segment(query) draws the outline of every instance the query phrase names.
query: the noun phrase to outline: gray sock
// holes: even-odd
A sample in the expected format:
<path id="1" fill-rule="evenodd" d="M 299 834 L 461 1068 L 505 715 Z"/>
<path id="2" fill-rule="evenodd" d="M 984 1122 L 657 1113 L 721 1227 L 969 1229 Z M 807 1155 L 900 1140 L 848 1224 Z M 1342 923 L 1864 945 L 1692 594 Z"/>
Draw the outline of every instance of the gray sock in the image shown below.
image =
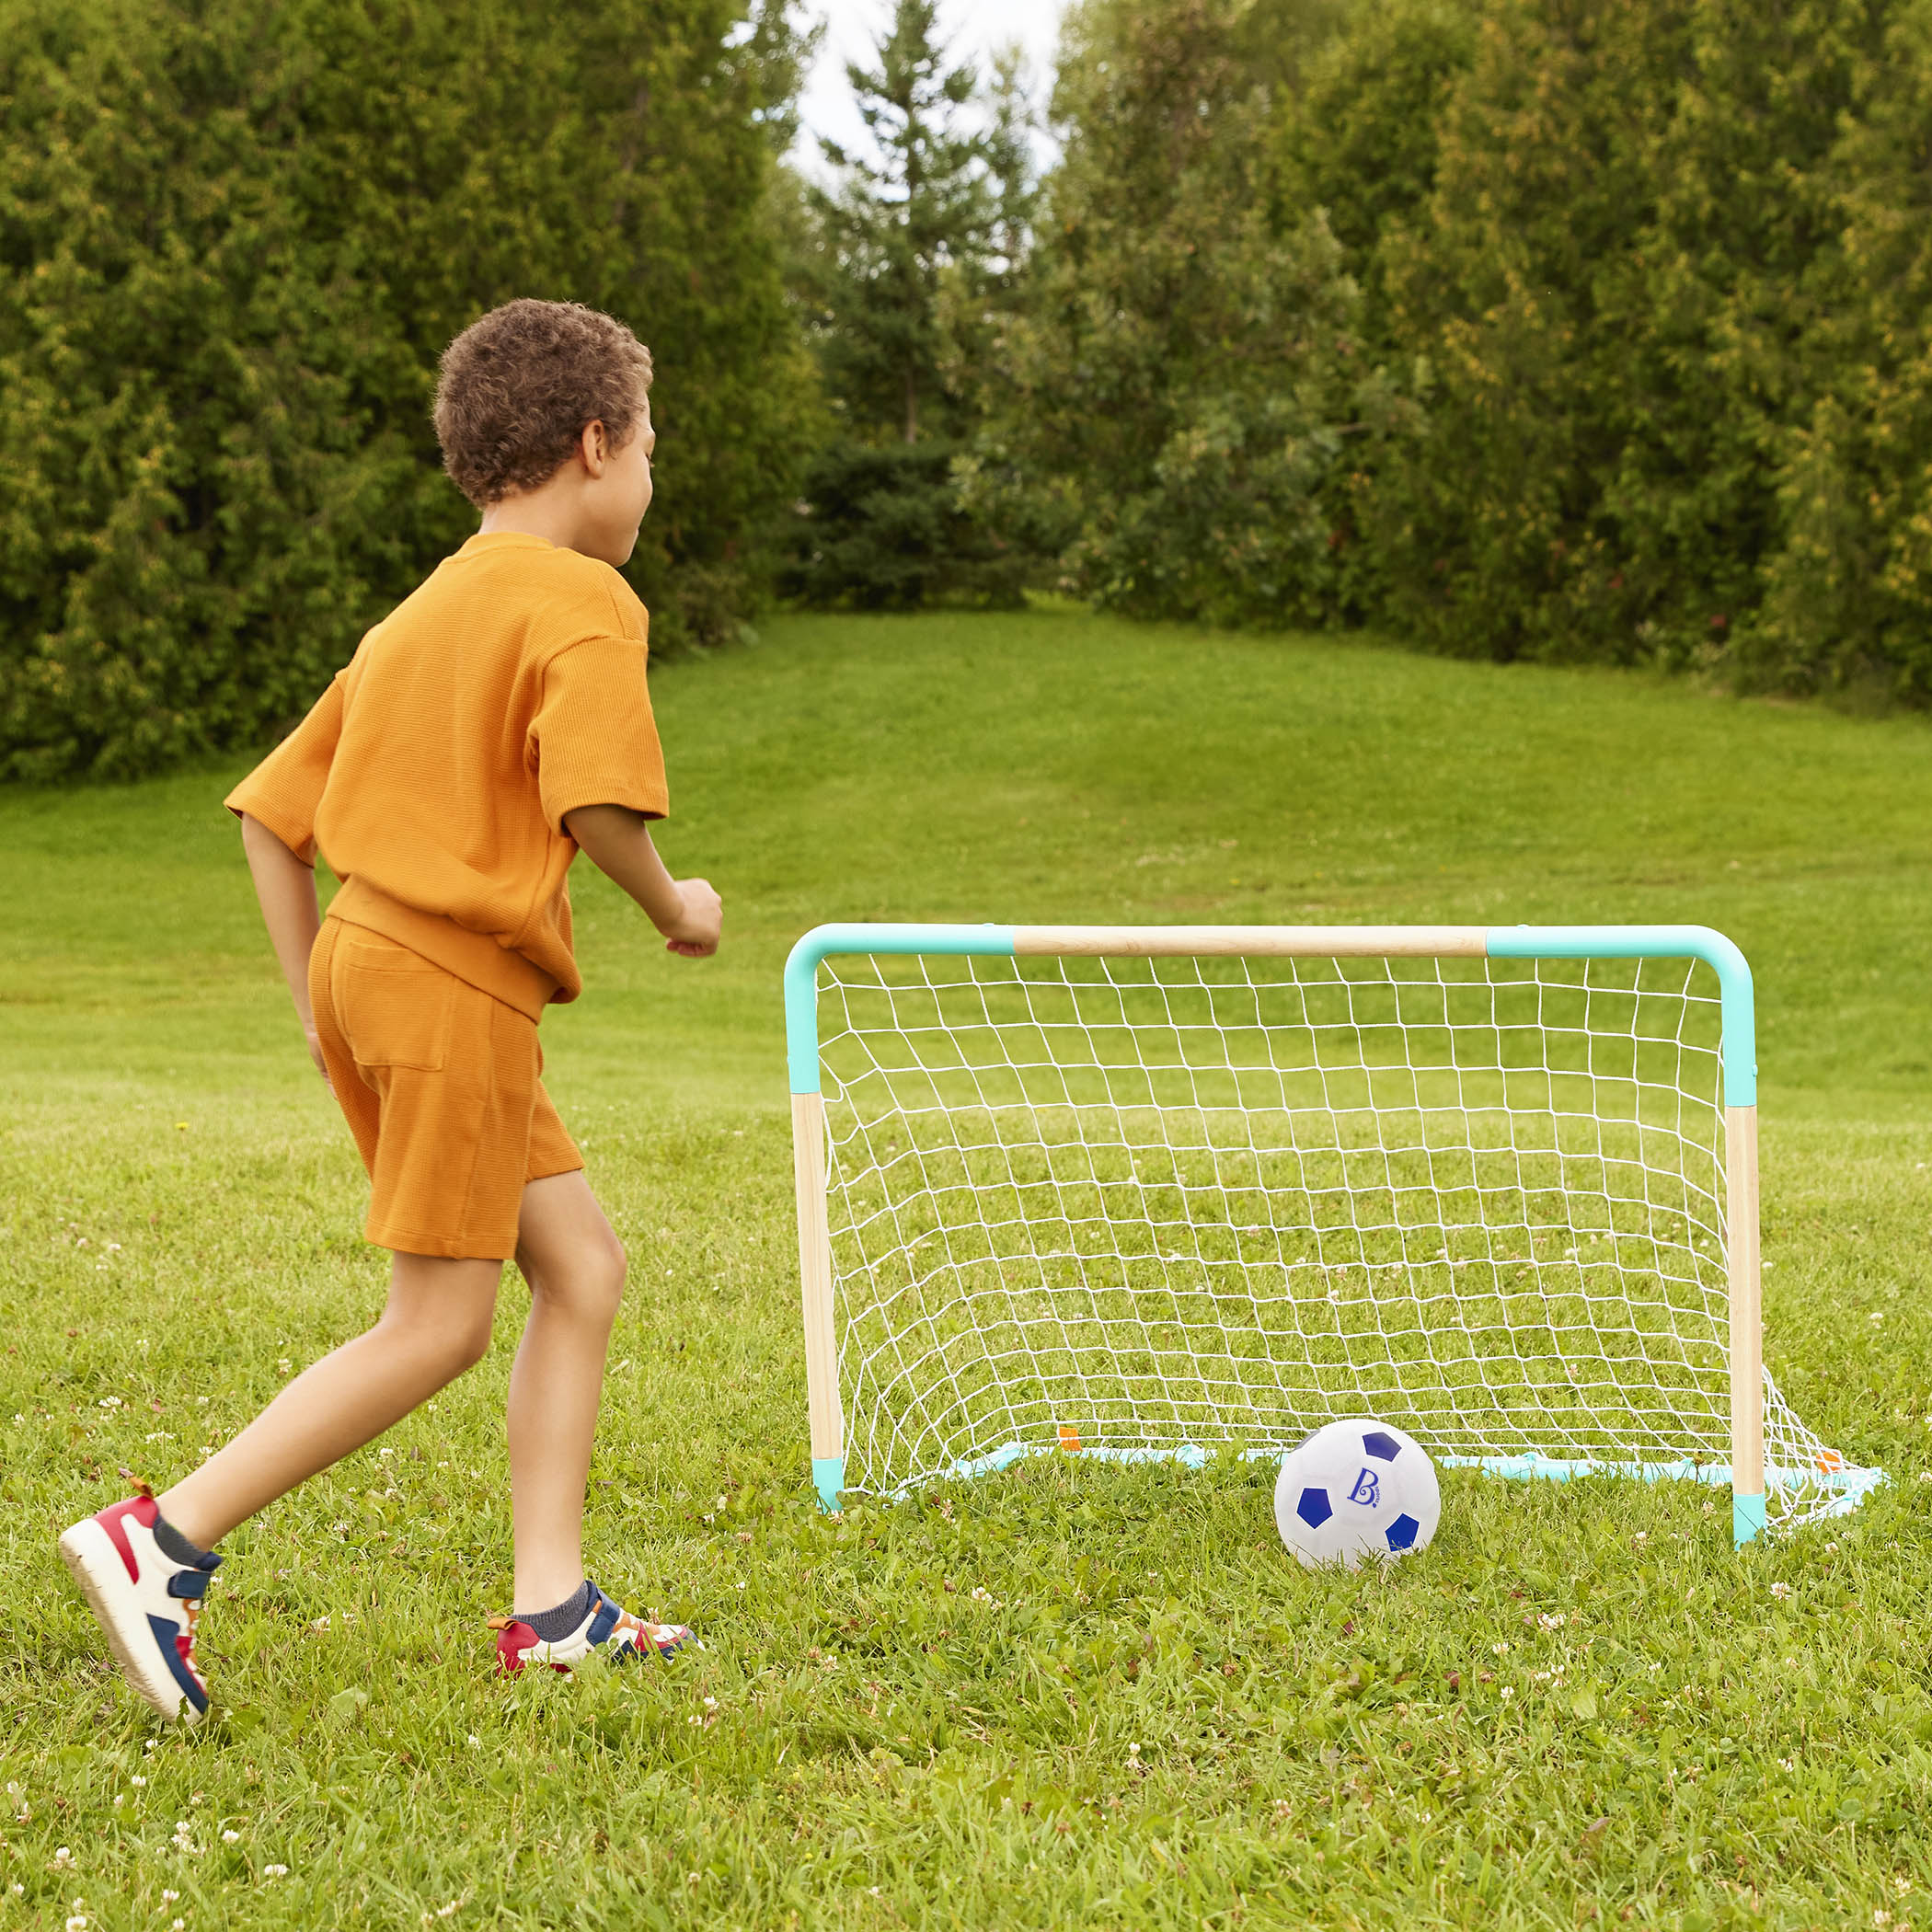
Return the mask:
<path id="1" fill-rule="evenodd" d="M 533 1614 L 518 1613 L 518 1620 L 531 1626 L 540 1641 L 556 1642 L 569 1637 L 589 1616 L 596 1601 L 594 1586 L 587 1578 L 579 1590 L 562 1603 L 551 1608 Z"/>
<path id="2" fill-rule="evenodd" d="M 157 1546 L 166 1556 L 185 1567 L 196 1569 L 212 1568 L 219 1559 L 198 1547 L 157 1512 L 151 1533 Z"/>

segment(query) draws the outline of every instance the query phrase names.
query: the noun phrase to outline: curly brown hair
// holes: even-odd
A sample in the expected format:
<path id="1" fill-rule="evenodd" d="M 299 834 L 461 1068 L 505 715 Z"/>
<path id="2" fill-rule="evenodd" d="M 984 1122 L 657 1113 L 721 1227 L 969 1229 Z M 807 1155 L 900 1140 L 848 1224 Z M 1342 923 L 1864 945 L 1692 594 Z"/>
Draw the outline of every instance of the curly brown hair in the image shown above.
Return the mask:
<path id="1" fill-rule="evenodd" d="M 621 321 L 581 305 L 519 298 L 489 312 L 456 338 L 442 356 L 433 418 L 447 475 L 478 509 L 546 482 L 569 458 L 586 425 L 601 420 L 615 446 L 627 443 L 644 409 L 653 371 L 650 351 Z"/>

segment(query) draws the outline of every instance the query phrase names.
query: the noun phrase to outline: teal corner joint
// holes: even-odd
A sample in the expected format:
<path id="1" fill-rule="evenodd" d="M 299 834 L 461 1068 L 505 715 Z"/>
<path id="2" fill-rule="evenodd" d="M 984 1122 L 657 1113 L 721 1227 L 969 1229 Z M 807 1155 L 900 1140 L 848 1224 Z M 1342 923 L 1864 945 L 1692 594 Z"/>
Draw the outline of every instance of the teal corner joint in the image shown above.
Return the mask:
<path id="1" fill-rule="evenodd" d="M 822 1509 L 828 1513 L 835 1514 L 840 1512 L 840 1499 L 844 1485 L 845 1461 L 844 1457 L 813 1457 L 812 1462 L 813 1482 Z"/>
<path id="2" fill-rule="evenodd" d="M 1715 929 L 1700 926 L 1525 926 L 1489 928 L 1485 950 L 1491 959 L 1679 957 L 1699 959 L 1714 968 L 1719 982 L 1724 1102 L 1727 1107 L 1751 1107 L 1756 1104 L 1756 1079 L 1754 986 L 1749 966 L 1736 943 Z"/>
<path id="3" fill-rule="evenodd" d="M 821 961 L 834 953 L 861 954 L 1012 957 L 1015 946 L 1013 927 L 995 925 L 914 924 L 822 924 L 799 937 L 788 956 L 783 977 L 790 1091 L 798 1095 L 822 1091 L 816 1005 L 816 972 Z"/>
<path id="4" fill-rule="evenodd" d="M 1758 1538 L 1765 1531 L 1766 1524 L 1766 1500 L 1764 1494 L 1749 1495 L 1733 1493 L 1733 1537 L 1735 1548 L 1741 1548 Z"/>

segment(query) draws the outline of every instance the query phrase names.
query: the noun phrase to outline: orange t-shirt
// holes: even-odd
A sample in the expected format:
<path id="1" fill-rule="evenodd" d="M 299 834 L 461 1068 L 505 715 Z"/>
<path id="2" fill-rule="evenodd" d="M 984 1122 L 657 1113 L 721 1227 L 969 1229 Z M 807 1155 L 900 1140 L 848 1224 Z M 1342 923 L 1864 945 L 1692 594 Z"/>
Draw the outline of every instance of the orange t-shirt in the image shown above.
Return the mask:
<path id="1" fill-rule="evenodd" d="M 385 934 L 529 1015 L 580 993 L 565 877 L 577 850 L 561 822 L 575 808 L 610 802 L 661 818 L 669 809 L 664 767 L 646 684 L 648 614 L 618 573 L 608 565 L 523 533 L 495 533 L 472 538 L 367 636 L 303 722 L 224 801 L 231 810 L 256 818 L 311 864 L 317 847 L 343 883 L 330 914 Z"/>

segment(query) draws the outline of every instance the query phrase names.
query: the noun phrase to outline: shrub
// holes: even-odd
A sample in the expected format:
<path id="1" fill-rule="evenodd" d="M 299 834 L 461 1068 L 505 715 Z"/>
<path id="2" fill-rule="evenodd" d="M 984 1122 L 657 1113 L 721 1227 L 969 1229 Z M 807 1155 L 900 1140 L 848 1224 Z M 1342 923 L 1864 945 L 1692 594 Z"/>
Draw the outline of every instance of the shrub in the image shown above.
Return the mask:
<path id="1" fill-rule="evenodd" d="M 722 44 L 740 13 L 725 0 L 667 0 L 643 36 L 614 9 L 538 10 L 531 0 L 292 0 L 266 10 L 228 0 L 161 9 L 138 0 L 23 0 L 0 17 L 0 773 L 16 777 L 126 776 L 265 739 L 299 714 L 370 624 L 467 532 L 472 513 L 440 474 L 428 413 L 436 354 L 474 315 L 515 293 L 580 299 L 623 315 L 657 351 L 661 493 L 631 572 L 657 613 L 660 646 L 680 639 L 680 581 L 688 571 L 715 629 L 721 573 L 741 609 L 758 586 L 757 536 L 789 494 L 807 377 L 784 306 L 765 197 L 775 136 L 760 121 L 790 81 L 785 29 L 762 13 L 741 45 Z"/>
<path id="2" fill-rule="evenodd" d="M 1231 622 L 1314 623 L 1355 614 L 1348 500 L 1364 454 L 1411 420 L 1393 385 L 1359 352 L 1360 295 L 1320 215 L 1281 217 L 1270 119 L 1279 89 L 1256 82 L 1271 60 L 1276 13 L 1228 0 L 1088 0 L 1071 16 L 1054 110 L 1066 133 L 1066 157 L 1051 181 L 1023 312 L 1007 327 L 989 387 L 989 422 L 968 474 L 970 505 L 1002 527 L 1055 548 L 1067 587 L 1126 613 Z"/>
<path id="3" fill-rule="evenodd" d="M 1023 604 L 1024 560 L 1008 543 L 984 529 L 961 509 L 952 473 L 957 444 L 932 439 L 915 443 L 835 443 L 815 457 L 804 483 L 805 512 L 795 539 L 796 558 L 780 575 L 784 592 L 813 604 L 845 604 L 862 609 L 909 609 L 929 603 L 959 599 L 1006 608 Z"/>
<path id="4" fill-rule="evenodd" d="M 1473 61 L 1447 94 L 1432 190 L 1410 221 L 1390 224 L 1380 241 L 1393 330 L 1425 364 L 1430 434 L 1407 446 L 1377 479 L 1367 528 L 1388 569 L 1391 616 L 1398 627 L 1447 650 L 1483 655 L 1726 663 L 1760 596 L 1763 570 L 1781 540 L 1773 465 L 1803 399 L 1807 284 L 1835 239 L 1811 178 L 1832 149 L 1879 11 L 1867 0 L 1638 0 L 1609 9 L 1573 0 L 1489 0 Z"/>

